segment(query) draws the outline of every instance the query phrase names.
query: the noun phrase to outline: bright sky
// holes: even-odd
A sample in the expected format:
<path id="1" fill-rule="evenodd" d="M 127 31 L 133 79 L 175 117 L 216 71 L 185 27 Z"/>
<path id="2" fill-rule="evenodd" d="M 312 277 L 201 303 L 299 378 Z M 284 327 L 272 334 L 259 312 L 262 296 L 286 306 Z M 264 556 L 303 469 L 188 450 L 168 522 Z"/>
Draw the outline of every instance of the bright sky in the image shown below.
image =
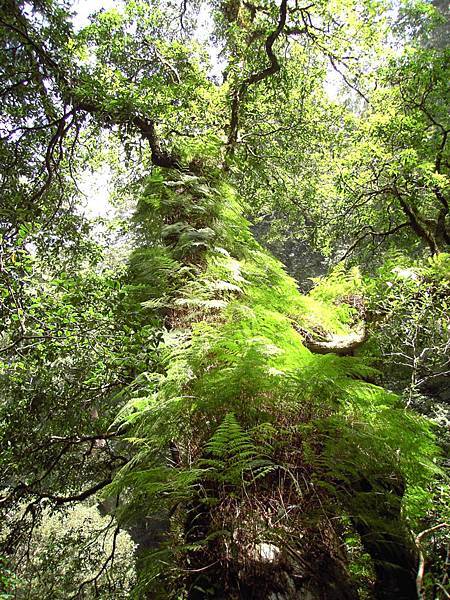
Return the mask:
<path id="1" fill-rule="evenodd" d="M 108 165 L 103 165 L 101 168 L 93 173 L 87 170 L 83 174 L 78 182 L 78 187 L 84 196 L 83 207 L 87 216 L 91 218 L 112 216 L 115 210 L 109 202 L 110 190 L 108 184 L 110 177 L 110 170 Z M 78 30 L 90 24 L 89 15 L 103 8 L 107 10 L 121 5 L 120 0 L 76 0 L 73 4 L 73 11 L 75 14 L 73 20 L 74 26 Z"/>
<path id="2" fill-rule="evenodd" d="M 81 29 L 89 24 L 89 15 L 103 8 L 107 10 L 121 5 L 121 0 L 76 0 L 73 4 L 73 10 L 76 14 L 73 20 L 76 29 Z"/>
<path id="3" fill-rule="evenodd" d="M 77 182 L 78 187 L 84 197 L 83 206 L 85 209 L 85 214 L 90 218 L 114 216 L 115 208 L 109 203 L 110 191 L 108 183 L 111 176 L 110 167 L 105 164 L 98 170 L 94 172 L 85 171 Z"/>

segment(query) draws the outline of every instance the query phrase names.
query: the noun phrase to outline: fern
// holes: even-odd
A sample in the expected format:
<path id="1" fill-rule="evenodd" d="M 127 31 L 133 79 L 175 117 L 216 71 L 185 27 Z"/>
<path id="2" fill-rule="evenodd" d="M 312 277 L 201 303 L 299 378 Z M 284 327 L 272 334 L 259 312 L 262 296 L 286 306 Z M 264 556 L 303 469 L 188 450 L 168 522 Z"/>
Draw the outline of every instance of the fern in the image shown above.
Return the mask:
<path id="1" fill-rule="evenodd" d="M 211 456 L 201 460 L 200 464 L 209 470 L 209 476 L 220 482 L 238 486 L 245 482 L 245 476 L 250 474 L 253 479 L 262 473 L 266 474 L 271 467 L 270 462 L 262 456 L 260 451 L 254 443 L 248 433 L 243 430 L 233 413 L 227 413 L 216 431 L 205 446 L 206 454 Z"/>
<path id="2" fill-rule="evenodd" d="M 245 488 L 252 483 L 256 494 L 267 493 L 276 506 L 283 480 L 294 495 L 293 503 L 301 507 L 303 490 L 316 480 L 323 494 L 333 499 L 329 511 L 341 511 L 351 482 L 366 477 L 375 481 L 399 472 L 409 486 L 423 489 L 436 474 L 434 437 L 427 422 L 404 410 L 395 395 L 365 381 L 378 375 L 367 358 L 313 355 L 302 343 L 301 329 L 313 329 L 328 333 L 345 333 L 351 330 L 352 310 L 335 304 L 361 289 L 358 272 L 335 271 L 329 280 L 323 278 L 309 296 L 302 295 L 280 264 L 254 241 L 232 188 L 222 183 L 170 173 L 164 181 L 157 172 L 147 186 L 141 222 L 152 229 L 152 245 L 147 237 L 143 251 L 132 256 L 130 271 L 135 274 L 142 311 L 151 310 L 160 320 L 160 342 L 154 352 L 154 377 L 137 377 L 125 392 L 130 398 L 119 419 L 139 450 L 129 467 L 121 472 L 113 485 L 130 493 L 137 508 L 145 495 L 148 504 L 161 502 L 162 497 L 169 505 L 199 497 L 200 488 L 214 504 L 218 520 L 211 531 L 226 529 L 225 508 L 231 497 L 245 503 Z M 180 448 L 181 463 L 175 469 L 167 463 L 167 449 L 174 439 Z M 191 236 L 186 247 L 178 245 L 184 234 Z M 271 477 L 276 470 L 284 476 Z"/>

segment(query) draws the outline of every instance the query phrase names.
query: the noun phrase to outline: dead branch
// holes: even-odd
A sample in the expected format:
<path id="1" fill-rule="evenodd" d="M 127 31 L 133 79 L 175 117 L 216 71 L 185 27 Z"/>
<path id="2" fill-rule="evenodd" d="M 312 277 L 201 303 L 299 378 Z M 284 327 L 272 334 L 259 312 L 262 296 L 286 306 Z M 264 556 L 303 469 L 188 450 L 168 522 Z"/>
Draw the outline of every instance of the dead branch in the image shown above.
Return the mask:
<path id="1" fill-rule="evenodd" d="M 428 535 L 440 529 L 444 528 L 449 527 L 449 523 L 441 523 L 425 530 L 421 532 L 416 536 L 415 541 L 419 554 L 419 563 L 416 580 L 416 585 L 418 597 L 419 600 L 425 600 L 423 584 L 423 581 L 425 569 L 425 559 L 423 551 L 421 545 L 423 539 Z"/>

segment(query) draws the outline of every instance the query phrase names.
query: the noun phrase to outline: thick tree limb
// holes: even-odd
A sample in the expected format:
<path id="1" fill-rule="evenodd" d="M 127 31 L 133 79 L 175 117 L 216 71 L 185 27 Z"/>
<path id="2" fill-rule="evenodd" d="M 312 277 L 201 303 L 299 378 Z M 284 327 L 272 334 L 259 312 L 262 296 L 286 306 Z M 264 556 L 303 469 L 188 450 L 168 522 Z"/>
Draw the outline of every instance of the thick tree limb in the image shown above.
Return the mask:
<path id="1" fill-rule="evenodd" d="M 396 188 L 393 189 L 394 193 L 404 213 L 409 220 L 410 225 L 413 230 L 428 246 L 432 255 L 438 254 L 440 250 L 434 235 L 424 224 L 417 210 L 405 200 Z"/>
<path id="2" fill-rule="evenodd" d="M 15 32 L 22 39 L 22 43 L 30 49 L 36 57 L 37 63 L 47 70 L 53 71 L 57 79 L 63 83 L 62 94 L 67 105 L 74 107 L 69 112 L 65 110 L 63 116 L 55 120 L 58 126 L 56 132 L 50 141 L 45 159 L 45 166 L 48 173 L 47 179 L 43 187 L 37 191 L 39 198 L 47 190 L 52 181 L 54 173 L 63 155 L 59 155 L 55 162 L 53 155 L 58 142 L 66 135 L 73 124 L 74 120 L 68 122 L 68 118 L 73 116 L 78 111 L 83 111 L 92 114 L 101 115 L 108 121 L 115 123 L 132 123 L 149 143 L 152 155 L 152 161 L 156 166 L 180 169 L 181 166 L 177 158 L 161 148 L 155 127 L 155 122 L 135 114 L 124 115 L 105 113 L 101 105 L 89 99 L 77 101 L 69 91 L 80 82 L 57 63 L 46 49 L 43 41 L 29 33 L 30 25 L 14 0 L 10 3 L 12 16 L 16 20 L 16 24 L 0 20 L 0 24 Z M 174 69 L 165 63 L 170 69 L 175 81 L 179 80 L 179 75 Z"/>
<path id="3" fill-rule="evenodd" d="M 54 502 L 57 506 L 64 504 L 74 502 L 79 502 L 84 500 L 90 497 L 105 487 L 112 482 L 112 477 L 108 475 L 108 477 L 91 487 L 77 494 L 70 496 L 59 496 L 48 494 L 42 495 L 40 499 L 48 499 Z"/>
<path id="4" fill-rule="evenodd" d="M 449 213 L 449 204 L 442 191 L 436 186 L 434 188 L 434 192 L 437 199 L 438 199 L 442 206 L 439 212 L 436 224 L 436 237 L 442 239 L 446 244 L 450 244 L 450 233 L 448 230 L 446 221 Z"/>
<path id="5" fill-rule="evenodd" d="M 155 122 L 138 115 L 131 114 L 126 116 L 109 113 L 103 117 L 109 122 L 121 124 L 130 123 L 135 126 L 142 136 L 150 144 L 152 162 L 156 166 L 181 170 L 183 168 L 178 159 L 173 155 L 162 149 L 160 143 L 156 130 Z M 89 100 L 75 103 L 76 110 L 80 110 L 93 115 L 102 115 L 102 107 Z"/>
<path id="6" fill-rule="evenodd" d="M 148 120 L 138 116 L 131 119 L 135 126 L 137 127 L 144 139 L 148 140 L 151 150 L 152 161 L 155 166 L 167 168 L 181 169 L 182 167 L 176 157 L 170 154 L 161 148 L 158 137 L 156 133 L 155 125 L 154 121 Z"/>
<path id="7" fill-rule="evenodd" d="M 287 0 L 282 0 L 279 9 L 279 20 L 276 29 L 271 32 L 267 38 L 265 44 L 265 48 L 266 54 L 269 60 L 269 64 L 262 70 L 251 75 L 243 81 L 237 89 L 233 92 L 230 126 L 230 130 L 227 143 L 229 151 L 231 153 L 236 143 L 239 127 L 239 118 L 240 106 L 242 99 L 250 86 L 259 82 L 278 72 L 281 68 L 278 60 L 273 50 L 274 43 L 280 35 L 285 26 L 287 17 Z"/>
<path id="8" fill-rule="evenodd" d="M 311 352 L 318 354 L 326 354 L 331 353 L 343 356 L 344 355 L 349 355 L 366 341 L 367 335 L 365 324 L 363 324 L 355 331 L 347 335 L 334 335 L 325 341 L 314 340 L 311 336 L 304 336 L 303 343 Z"/>

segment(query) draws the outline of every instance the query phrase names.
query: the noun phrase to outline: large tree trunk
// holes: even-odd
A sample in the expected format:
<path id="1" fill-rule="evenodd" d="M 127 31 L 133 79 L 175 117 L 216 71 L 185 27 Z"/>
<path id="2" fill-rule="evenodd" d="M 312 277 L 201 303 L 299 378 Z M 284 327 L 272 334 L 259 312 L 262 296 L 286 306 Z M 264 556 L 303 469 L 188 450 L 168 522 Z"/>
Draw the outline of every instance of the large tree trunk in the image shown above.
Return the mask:
<path id="1" fill-rule="evenodd" d="M 349 574 L 343 534 L 342 515 L 354 514 L 354 525 L 375 565 L 378 600 L 409 599 L 415 559 L 401 525 L 400 504 L 402 492 L 386 485 L 380 494 L 372 494 L 367 511 L 352 511 L 340 504 L 333 467 L 322 456 L 326 444 L 329 458 L 333 444 L 340 445 L 346 422 L 329 420 L 330 430 L 325 433 L 327 418 L 337 414 L 350 359 L 337 357 L 333 369 L 338 369 L 341 360 L 344 372 L 333 390 L 333 372 L 326 380 L 326 391 L 321 398 L 322 386 L 314 387 L 322 369 L 330 368 L 329 357 L 316 356 L 305 349 L 292 317 L 301 301 L 298 290 L 279 264 L 254 242 L 246 222 L 240 217 L 236 199 L 230 189 L 206 177 L 164 171 L 164 177 L 151 179 L 142 206 L 142 222 L 154 228 L 148 233 L 149 247 L 134 258 L 149 261 L 144 273 L 156 273 L 149 286 L 149 297 L 157 301 L 154 280 L 176 260 L 178 270 L 172 275 L 179 284 L 163 298 L 161 317 L 167 330 L 171 330 L 173 359 L 187 377 L 178 388 L 170 377 L 168 388 L 161 374 L 161 403 L 178 451 L 172 467 L 187 474 L 194 467 L 206 475 L 180 501 L 177 497 L 173 509 L 177 513 L 175 538 L 185 550 L 177 585 L 185 589 L 189 600 L 225 599 L 272 600 L 357 600 L 358 594 Z M 243 462 L 251 460 L 253 446 L 261 449 L 260 457 L 268 456 L 269 469 L 256 477 L 251 468 L 227 476 L 227 461 L 239 458 L 235 439 L 223 436 L 224 454 L 208 454 L 211 440 L 231 413 L 233 433 L 244 438 Z M 320 350 L 348 354 L 365 339 L 365 331 L 359 331 Z M 345 496 L 375 491 L 365 482 L 359 482 Z M 184 412 L 170 413 L 172 396 Z M 390 469 L 391 461 L 380 456 L 380 469 Z M 151 431 L 153 412 L 147 411 L 146 427 Z M 162 422 L 155 420 L 156 434 L 164 434 Z M 293 400 L 289 397 L 292 392 L 290 373 L 296 377 Z M 274 355 L 287 358 L 283 364 L 271 362 Z M 351 441 L 355 424 L 351 423 L 346 430 Z M 384 504 L 394 491 L 398 502 Z M 262 443 L 252 437 L 254 429 L 260 431 Z M 354 379 L 349 376 L 352 394 L 355 390 Z M 316 375 L 307 375 L 312 362 Z M 358 460 L 352 455 L 347 458 L 351 465 Z M 292 299 L 292 306 L 286 306 L 286 296 Z M 171 364 L 163 365 L 170 372 Z M 352 447 L 358 451 L 357 440 Z"/>
<path id="2" fill-rule="evenodd" d="M 280 489 L 275 476 L 269 481 L 249 486 L 246 493 L 232 500 L 212 481 L 203 481 L 202 488 L 206 498 L 217 498 L 222 491 L 222 499 L 211 506 L 211 502 L 198 496 L 187 506 L 185 524 L 185 539 L 191 549 L 186 558 L 188 600 L 263 600 L 358 600 L 358 594 L 347 570 L 348 560 L 338 532 L 331 525 L 332 521 L 323 512 L 320 498 L 316 493 L 302 497 L 292 495 L 295 487 Z M 297 509 L 277 520 L 277 525 L 282 534 L 277 537 L 268 525 L 268 521 L 272 522 L 269 506 L 275 496 L 284 492 L 287 505 L 295 500 L 298 504 Z M 237 492 L 230 487 L 228 493 Z"/>
<path id="3" fill-rule="evenodd" d="M 364 549 L 371 556 L 377 578 L 374 592 L 377 600 L 415 600 L 417 596 L 415 583 L 417 564 L 417 557 L 408 537 L 407 531 L 391 533 L 375 527 L 368 527 L 363 521 L 355 520 L 356 529 L 360 535 Z M 399 527 L 399 521 L 394 522 L 387 522 L 385 527 Z"/>

